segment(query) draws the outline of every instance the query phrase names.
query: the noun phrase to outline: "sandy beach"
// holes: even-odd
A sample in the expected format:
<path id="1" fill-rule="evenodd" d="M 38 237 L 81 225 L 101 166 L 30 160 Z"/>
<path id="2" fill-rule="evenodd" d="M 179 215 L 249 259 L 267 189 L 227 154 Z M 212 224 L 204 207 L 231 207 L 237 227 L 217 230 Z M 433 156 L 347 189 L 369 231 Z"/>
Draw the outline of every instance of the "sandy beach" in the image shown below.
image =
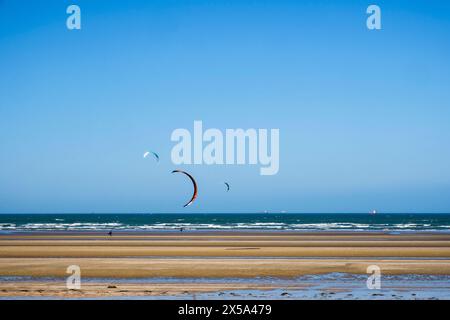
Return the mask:
<path id="1" fill-rule="evenodd" d="M 349 233 L 251 232 L 117 233 L 112 236 L 93 232 L 80 233 L 44 233 L 0 234 L 0 297 L 22 296 L 83 297 L 138 296 L 160 296 L 236 290 L 272 290 L 281 287 L 275 283 L 271 284 L 256 281 L 230 283 L 223 279 L 269 277 L 284 279 L 308 275 L 323 275 L 333 273 L 340 273 L 365 275 L 368 265 L 378 265 L 383 275 L 450 275 L 450 235 L 426 233 L 419 234 Z M 82 279 L 93 279 L 84 285 L 81 291 L 68 290 L 65 286 L 66 270 L 69 265 L 79 265 Z M 222 279 L 221 281 L 196 283 L 183 281 L 150 283 L 131 283 L 126 280 L 137 278 Z M 304 283 L 283 284 L 281 288 L 288 289 L 294 287 L 301 291 L 308 287 Z M 121 285 L 109 285 L 95 279 L 122 279 Z M 45 282 L 38 280 L 45 278 Z"/>

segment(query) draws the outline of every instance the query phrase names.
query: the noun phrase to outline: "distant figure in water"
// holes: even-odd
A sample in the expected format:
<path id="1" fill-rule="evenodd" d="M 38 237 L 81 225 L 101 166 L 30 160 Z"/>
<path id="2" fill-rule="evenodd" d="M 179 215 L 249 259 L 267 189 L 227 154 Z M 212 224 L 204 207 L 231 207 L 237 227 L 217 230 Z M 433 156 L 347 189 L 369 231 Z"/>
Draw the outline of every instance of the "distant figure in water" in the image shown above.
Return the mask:
<path id="1" fill-rule="evenodd" d="M 109 234 L 107 235 L 112 236 L 112 230 L 107 233 Z"/>
<path id="2" fill-rule="evenodd" d="M 180 229 L 180 232 L 183 232 L 184 228 L 182 226 Z"/>

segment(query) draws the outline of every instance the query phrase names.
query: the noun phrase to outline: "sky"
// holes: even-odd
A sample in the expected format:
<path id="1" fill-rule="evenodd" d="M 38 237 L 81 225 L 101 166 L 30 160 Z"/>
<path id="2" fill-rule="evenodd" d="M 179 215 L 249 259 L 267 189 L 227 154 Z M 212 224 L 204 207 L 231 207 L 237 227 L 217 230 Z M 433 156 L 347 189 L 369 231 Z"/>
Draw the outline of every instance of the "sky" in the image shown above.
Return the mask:
<path id="1" fill-rule="evenodd" d="M 224 213 L 274 211 L 309 213 L 325 212 L 348 213 L 360 212 L 439 213 L 450 213 L 450 3 L 442 1 L 262 1 L 114 1 L 98 0 L 46 1 L 0 0 L 0 213 L 134 213 L 138 212 L 179 213 Z M 280 165 L 278 175 L 260 176 L 259 165 L 173 165 L 170 154 L 175 143 L 170 140 L 171 133 L 179 127 L 192 131 L 194 120 L 202 120 L 204 128 L 263 128 L 280 130 Z M 198 181 L 199 195 L 194 204 L 186 208 L 181 207 L 190 198 L 192 187 L 186 177 L 170 174 L 177 167 L 189 171 Z M 371 3 L 381 7 L 382 30 L 368 30 L 366 9 Z M 81 30 L 68 30 L 66 8 L 73 3 L 81 8 Z M 141 157 L 148 149 L 159 153 L 161 161 Z M 231 185 L 230 191 L 226 192 L 225 180 Z"/>

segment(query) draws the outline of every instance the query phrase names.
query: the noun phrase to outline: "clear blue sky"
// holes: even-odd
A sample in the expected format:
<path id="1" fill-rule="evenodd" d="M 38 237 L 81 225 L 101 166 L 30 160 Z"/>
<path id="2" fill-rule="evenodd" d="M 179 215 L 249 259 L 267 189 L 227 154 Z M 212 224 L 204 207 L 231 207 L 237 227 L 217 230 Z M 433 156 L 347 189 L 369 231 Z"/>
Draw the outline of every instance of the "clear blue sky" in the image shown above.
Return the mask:
<path id="1" fill-rule="evenodd" d="M 374 208 L 386 212 L 450 212 L 450 1 L 178 1 L 40 1 L 0 0 L 0 213 L 49 212 L 255 212 L 265 210 L 286 210 L 290 212 L 366 212 Z M 197 179 L 200 187 L 198 201 L 188 209 L 180 207 L 189 197 L 192 186 L 181 176 L 172 175 L 170 133 L 177 128 L 192 128 L 193 120 L 202 120 L 205 127 L 226 128 L 280 128 L 280 172 L 274 176 L 259 176 L 259 166 L 185 166 Z M 82 13 L 82 30 L 69 32 L 66 27 L 66 7 L 72 3 L 80 5 Z M 369 31 L 366 27 L 366 7 L 374 2 L 382 9 L 382 31 Z M 161 161 L 158 165 L 141 155 L 148 149 L 160 152 Z M 230 183 L 232 191 L 225 193 L 224 180 Z"/>

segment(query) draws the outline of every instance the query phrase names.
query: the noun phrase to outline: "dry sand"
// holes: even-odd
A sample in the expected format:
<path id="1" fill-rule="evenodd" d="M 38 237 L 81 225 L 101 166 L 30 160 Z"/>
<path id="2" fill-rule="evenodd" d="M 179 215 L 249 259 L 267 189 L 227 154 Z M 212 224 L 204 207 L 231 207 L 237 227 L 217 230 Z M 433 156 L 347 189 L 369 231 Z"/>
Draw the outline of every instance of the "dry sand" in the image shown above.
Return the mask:
<path id="1" fill-rule="evenodd" d="M 351 234 L 345 233 L 239 233 L 202 233 L 116 234 L 111 237 L 95 233 L 50 235 L 46 234 L 0 235 L 0 276 L 68 277 L 66 270 L 69 265 L 80 265 L 82 277 L 121 278 L 175 277 L 186 278 L 215 278 L 294 277 L 307 274 L 322 274 L 336 272 L 365 274 L 368 265 L 377 264 L 384 274 L 431 274 L 450 275 L 450 235 L 436 234 L 406 234 L 398 235 L 358 233 Z M 214 290 L 238 289 L 247 286 L 257 288 L 258 284 L 229 284 L 225 283 L 186 285 L 182 290 L 174 284 L 123 284 L 121 290 L 94 283 L 83 289 L 86 296 L 131 295 L 159 294 L 170 292 L 176 294 Z M 62 283 L 33 283 L 13 281 L 0 281 L 0 296 L 35 295 L 46 295 L 67 296 L 81 294 L 68 291 Z M 264 290 L 268 285 L 261 285 Z"/>

